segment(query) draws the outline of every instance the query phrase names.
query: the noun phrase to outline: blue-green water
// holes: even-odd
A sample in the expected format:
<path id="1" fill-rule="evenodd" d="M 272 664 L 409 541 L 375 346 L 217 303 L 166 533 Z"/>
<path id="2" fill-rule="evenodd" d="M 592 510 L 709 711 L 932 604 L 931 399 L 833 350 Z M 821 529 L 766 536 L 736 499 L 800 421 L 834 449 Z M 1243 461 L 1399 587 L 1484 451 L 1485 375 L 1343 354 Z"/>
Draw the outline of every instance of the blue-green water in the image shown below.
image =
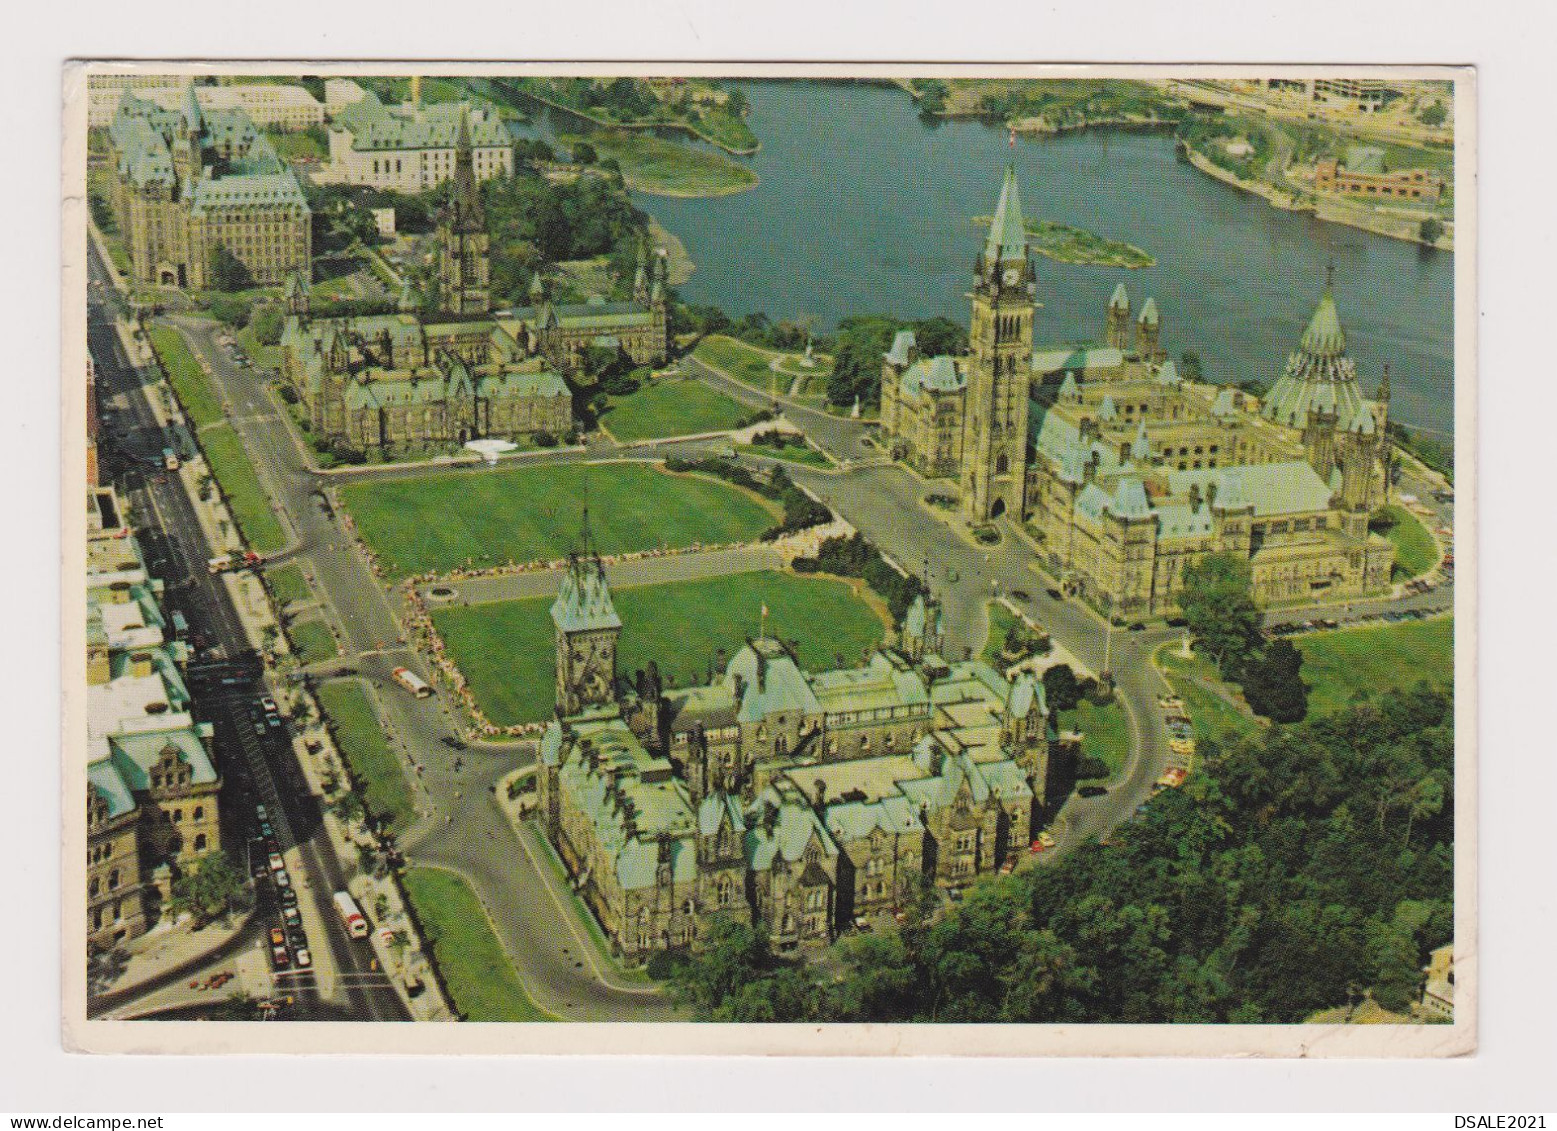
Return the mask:
<path id="1" fill-rule="evenodd" d="M 1333 260 L 1337 301 L 1369 396 L 1385 361 L 1391 362 L 1395 417 L 1407 423 L 1450 433 L 1453 408 L 1453 255 L 1276 210 L 1261 199 L 1225 186 L 1179 160 L 1168 134 L 1094 131 L 1047 139 L 1019 139 L 1013 150 L 1003 127 L 970 121 L 926 123 L 903 92 L 878 86 L 788 81 L 742 81 L 762 148 L 749 162 L 761 179 L 756 188 L 732 197 L 689 200 L 636 194 L 636 202 L 682 239 L 697 268 L 680 293 L 690 302 L 715 304 L 734 315 L 761 310 L 776 320 L 808 315 L 824 330 L 850 314 L 884 312 L 905 318 L 944 315 L 966 323 L 971 267 L 982 237 L 971 217 L 992 213 L 1004 164 L 1014 160 L 1028 219 L 1049 219 L 1136 244 L 1157 258 L 1155 267 L 1130 271 L 1069 265 L 1038 259 L 1037 341 L 1063 343 L 1100 338 L 1105 303 L 1117 283 L 1124 280 L 1136 309 L 1152 294 L 1161 312 L 1164 346 L 1175 356 L 1188 349 L 1202 354 L 1208 378 L 1274 380 L 1296 343 Z"/>

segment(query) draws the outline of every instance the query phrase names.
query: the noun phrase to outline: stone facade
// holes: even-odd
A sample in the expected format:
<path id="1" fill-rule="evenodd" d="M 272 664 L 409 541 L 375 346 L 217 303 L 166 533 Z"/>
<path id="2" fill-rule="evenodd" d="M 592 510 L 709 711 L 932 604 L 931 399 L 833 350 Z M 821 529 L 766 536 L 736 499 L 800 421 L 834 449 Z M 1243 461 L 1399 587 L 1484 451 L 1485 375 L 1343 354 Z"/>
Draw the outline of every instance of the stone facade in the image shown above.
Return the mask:
<path id="1" fill-rule="evenodd" d="M 218 793 L 220 789 L 211 725 L 194 721 L 182 670 L 188 650 L 169 630 L 159 607 L 160 584 L 148 574 L 138 543 L 125 526 L 117 498 L 109 488 L 89 492 L 87 596 L 87 719 L 88 723 L 87 888 L 88 939 L 95 946 L 110 947 L 145 931 L 181 872 L 221 846 Z"/>
<path id="2" fill-rule="evenodd" d="M 557 635 L 558 716 L 542 736 L 538 810 L 545 831 L 618 953 L 640 961 L 656 950 L 693 945 L 717 915 L 762 925 L 778 948 L 825 945 L 858 917 L 891 911 L 926 884 L 954 890 L 999 867 L 1027 845 L 1045 792 L 1050 738 L 1042 687 L 1030 674 L 1008 681 L 981 661 L 950 664 L 940 657 L 939 608 L 920 599 L 910 611 L 892 647 L 883 647 L 861 668 L 805 673 L 786 645 L 763 636 L 748 642 L 709 685 L 666 691 L 653 665 L 628 677 L 617 671 L 616 642 L 621 630 L 600 560 L 587 552 L 573 558 L 552 612 Z"/>
<path id="3" fill-rule="evenodd" d="M 168 110 L 125 91 L 109 129 L 112 207 L 129 254 L 132 279 L 141 284 L 197 289 L 215 288 L 221 257 L 230 255 L 257 285 L 280 285 L 295 272 L 309 270 L 311 250 L 311 213 L 296 178 L 242 109 L 202 110 L 190 85 L 181 111 Z"/>
<path id="4" fill-rule="evenodd" d="M 357 101 L 332 112 L 328 162 L 319 174 L 321 180 L 384 189 L 415 196 L 455 178 L 461 122 L 465 120 L 471 147 L 471 166 L 478 181 L 513 175 L 513 141 L 495 109 L 463 103 L 386 107 L 372 92 L 363 92 Z"/>
<path id="5" fill-rule="evenodd" d="M 1040 546 L 1046 565 L 1068 588 L 1120 618 L 1172 614 L 1186 567 L 1211 552 L 1229 552 L 1249 561 L 1256 599 L 1267 605 L 1361 596 L 1387 590 L 1394 553 L 1387 540 L 1368 532 L 1369 517 L 1387 501 L 1388 371 L 1375 400 L 1364 400 L 1328 285 L 1284 373 L 1265 398 L 1183 379 L 1162 346 L 1160 312 L 1149 298 L 1136 319 L 1122 283 L 1104 308 L 1103 346 L 1031 350 L 1032 272 L 1014 179 L 1008 171 L 989 240 L 977 261 L 969 355 L 920 359 L 910 333 L 899 334 L 883 361 L 882 428 L 893 452 L 925 474 L 945 479 L 971 523 L 1006 516 L 1023 523 Z M 1020 403 L 1025 424 L 1018 429 L 1009 410 Z M 1019 501 L 1010 501 L 1013 482 L 1020 481 Z"/>

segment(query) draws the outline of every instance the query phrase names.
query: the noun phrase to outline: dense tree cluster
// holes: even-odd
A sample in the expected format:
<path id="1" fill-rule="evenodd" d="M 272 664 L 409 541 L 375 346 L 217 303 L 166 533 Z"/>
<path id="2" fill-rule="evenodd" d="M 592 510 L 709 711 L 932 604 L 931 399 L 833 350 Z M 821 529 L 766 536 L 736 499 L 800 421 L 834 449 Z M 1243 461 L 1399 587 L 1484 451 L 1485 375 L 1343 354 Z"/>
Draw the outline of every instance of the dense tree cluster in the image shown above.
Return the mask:
<path id="1" fill-rule="evenodd" d="M 1307 714 L 1307 688 L 1301 678 L 1302 655 L 1289 640 L 1267 640 L 1262 629 L 1262 615 L 1253 599 L 1248 562 L 1232 554 L 1216 553 L 1186 567 L 1180 607 L 1199 648 L 1213 660 L 1223 678 L 1240 682 L 1251 710 L 1276 722 L 1298 722 Z"/>
<path id="2" fill-rule="evenodd" d="M 926 591 L 923 581 L 915 575 L 902 573 L 888 562 L 874 546 L 860 533 L 849 536 L 835 536 L 822 542 L 815 557 L 795 559 L 791 567 L 798 572 L 822 572 L 838 576 L 863 578 L 886 602 L 895 621 L 901 621 L 915 597 Z"/>
<path id="3" fill-rule="evenodd" d="M 849 406 L 857 399 L 863 404 L 872 405 L 879 403 L 883 357 L 897 331 L 907 329 L 914 331 L 918 352 L 923 357 L 963 354 L 967 347 L 967 329 L 957 323 L 942 317 L 906 322 L 883 315 L 863 315 L 843 319 L 834 337 L 834 368 L 828 384 L 828 398 L 834 405 Z"/>
<path id="4" fill-rule="evenodd" d="M 511 179 L 495 179 L 485 182 L 484 197 L 492 250 L 492 291 L 495 302 L 527 303 L 532 274 L 545 263 L 610 256 L 610 271 L 622 287 L 629 286 L 647 233 L 647 220 L 616 182 L 599 176 L 586 176 L 556 184 L 523 169 Z"/>
<path id="5" fill-rule="evenodd" d="M 980 880 L 959 903 L 936 912 L 932 898 L 904 909 L 904 923 L 845 937 L 835 948 L 828 978 L 770 952 L 760 930 L 722 922 L 695 956 L 661 960 L 660 969 L 702 1018 L 737 1021 L 919 1021 L 1292 1023 L 1370 989 L 1385 1008 L 1404 1011 L 1420 992 L 1420 968 L 1430 950 L 1452 939 L 1453 717 L 1450 696 L 1426 686 L 1385 696 L 1325 718 L 1236 741 L 1223 750 L 1206 743 L 1203 769 L 1184 788 L 1159 795 L 1139 820 L 1116 832 L 1110 845 L 1088 845 L 1055 866 Z"/>

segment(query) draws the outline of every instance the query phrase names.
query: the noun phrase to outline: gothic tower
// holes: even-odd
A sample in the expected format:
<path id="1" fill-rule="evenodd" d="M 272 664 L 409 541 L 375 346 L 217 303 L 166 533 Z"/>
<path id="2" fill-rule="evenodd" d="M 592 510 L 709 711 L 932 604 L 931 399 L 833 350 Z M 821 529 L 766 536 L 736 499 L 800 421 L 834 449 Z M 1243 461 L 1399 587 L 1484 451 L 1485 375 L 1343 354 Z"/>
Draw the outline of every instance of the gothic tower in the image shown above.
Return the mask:
<path id="1" fill-rule="evenodd" d="M 1160 319 L 1154 297 L 1148 297 L 1143 307 L 1137 324 L 1136 339 L 1136 351 L 1143 360 L 1150 363 L 1157 363 L 1163 360 L 1165 355 L 1160 346 Z"/>
<path id="2" fill-rule="evenodd" d="M 1106 323 L 1106 345 L 1124 352 L 1130 350 L 1131 316 L 1130 302 L 1125 286 L 1121 281 L 1114 291 L 1107 308 Z"/>
<path id="3" fill-rule="evenodd" d="M 593 549 L 589 535 L 586 506 L 580 550 L 572 554 L 557 597 L 551 609 L 555 632 L 556 664 L 556 711 L 562 718 L 571 717 L 588 708 L 608 706 L 616 701 L 617 649 L 622 623 L 614 608 L 601 559 Z"/>
<path id="4" fill-rule="evenodd" d="M 440 291 L 443 308 L 453 315 L 485 314 L 490 308 L 489 240 L 479 186 L 475 174 L 468 111 L 461 107 L 456 146 L 455 173 L 451 198 L 440 213 L 438 229 Z"/>
<path id="5" fill-rule="evenodd" d="M 1008 166 L 987 243 L 976 261 L 970 332 L 969 374 L 964 425 L 963 509 L 970 521 L 983 522 L 1008 514 L 1020 521 L 1024 508 L 1026 449 L 1034 306 L 1035 274 L 1027 243 L 1019 192 L 1013 167 Z"/>

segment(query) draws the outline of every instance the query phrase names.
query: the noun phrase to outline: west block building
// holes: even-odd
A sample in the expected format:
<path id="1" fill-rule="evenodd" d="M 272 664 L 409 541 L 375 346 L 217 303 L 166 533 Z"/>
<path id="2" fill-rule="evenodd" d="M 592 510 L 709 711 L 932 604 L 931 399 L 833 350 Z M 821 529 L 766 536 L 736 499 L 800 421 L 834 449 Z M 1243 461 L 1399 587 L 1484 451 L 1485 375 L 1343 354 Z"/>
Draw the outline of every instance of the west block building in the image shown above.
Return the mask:
<path id="1" fill-rule="evenodd" d="M 557 650 L 557 715 L 542 738 L 539 777 L 541 824 L 617 952 L 637 962 L 656 950 L 693 945 L 716 915 L 763 925 L 777 948 L 825 945 L 856 918 L 898 908 L 925 883 L 954 890 L 997 868 L 1028 844 L 1044 794 L 1049 754 L 1048 712 L 1041 683 L 1025 672 L 1009 681 L 982 661 L 950 663 L 943 659 L 939 606 L 918 599 L 893 639 L 860 667 L 813 673 L 802 669 L 788 646 L 765 635 L 748 641 L 708 685 L 667 690 L 653 665 L 629 675 L 618 670 L 616 646 L 622 628 L 599 557 L 587 552 L 573 556 L 552 610 Z"/>
<path id="2" fill-rule="evenodd" d="M 187 647 L 171 631 L 160 607 L 161 583 L 148 573 L 139 544 L 125 523 L 118 498 L 110 488 L 88 492 L 87 597 L 87 930 L 90 943 L 108 948 L 143 932 L 154 920 L 181 872 L 221 846 L 218 800 L 220 786 L 210 724 L 195 721 L 182 671 Z"/>
<path id="3" fill-rule="evenodd" d="M 489 317 L 489 243 L 476 175 L 471 132 L 463 117 L 455 125 L 456 153 L 453 196 L 438 218 L 439 297 L 446 313 L 432 320 L 406 309 L 396 314 L 329 319 L 310 316 L 307 278 L 300 273 L 287 285 L 290 312 L 281 337 L 282 371 L 296 392 L 315 438 L 362 452 L 491 437 L 515 439 L 540 433 L 561 437 L 573 428 L 571 393 L 544 351 L 542 339 L 521 323 Z"/>
<path id="4" fill-rule="evenodd" d="M 131 274 L 136 283 L 197 289 L 214 288 L 223 256 L 237 262 L 256 285 L 280 285 L 293 273 L 310 269 L 311 214 L 295 174 L 278 158 L 273 147 L 243 109 L 202 109 L 192 84 L 185 88 L 180 110 L 168 110 L 126 89 L 109 128 L 112 208 L 131 260 Z"/>
<path id="5" fill-rule="evenodd" d="M 324 125 L 326 107 L 303 86 L 283 83 L 243 83 L 222 86 L 194 86 L 196 98 L 203 112 L 241 110 L 259 128 L 294 132 Z M 89 123 L 92 127 L 109 126 L 118 108 L 124 87 L 102 86 L 98 75 L 90 80 Z M 180 110 L 189 80 L 168 77 L 157 82 L 133 87 L 138 97 L 155 103 L 165 110 Z"/>
<path id="6" fill-rule="evenodd" d="M 1229 552 L 1249 561 L 1256 599 L 1269 604 L 1363 595 L 1387 590 L 1394 557 L 1389 541 L 1368 531 L 1369 518 L 1387 498 L 1388 370 L 1375 400 L 1364 399 L 1328 282 L 1287 368 L 1265 398 L 1184 379 L 1161 345 L 1161 314 L 1150 297 L 1135 318 L 1122 283 L 1105 306 L 1103 342 L 1096 346 L 1033 350 L 1030 331 L 1035 289 L 1014 176 L 1008 171 L 988 241 L 976 264 L 970 349 L 965 357 L 920 358 L 910 333 L 900 333 L 883 360 L 882 430 L 894 454 L 927 475 L 944 479 L 971 523 L 1007 516 L 1037 540 L 1046 565 L 1067 587 L 1115 615 L 1150 616 L 1174 611 L 1185 567 L 1211 552 Z"/>
<path id="7" fill-rule="evenodd" d="M 477 181 L 513 174 L 513 140 L 494 108 L 461 103 L 386 105 L 373 92 L 364 92 L 358 101 L 333 112 L 329 130 L 329 159 L 319 173 L 320 180 L 419 194 L 455 178 L 462 121 L 472 143 L 472 164 Z"/>

